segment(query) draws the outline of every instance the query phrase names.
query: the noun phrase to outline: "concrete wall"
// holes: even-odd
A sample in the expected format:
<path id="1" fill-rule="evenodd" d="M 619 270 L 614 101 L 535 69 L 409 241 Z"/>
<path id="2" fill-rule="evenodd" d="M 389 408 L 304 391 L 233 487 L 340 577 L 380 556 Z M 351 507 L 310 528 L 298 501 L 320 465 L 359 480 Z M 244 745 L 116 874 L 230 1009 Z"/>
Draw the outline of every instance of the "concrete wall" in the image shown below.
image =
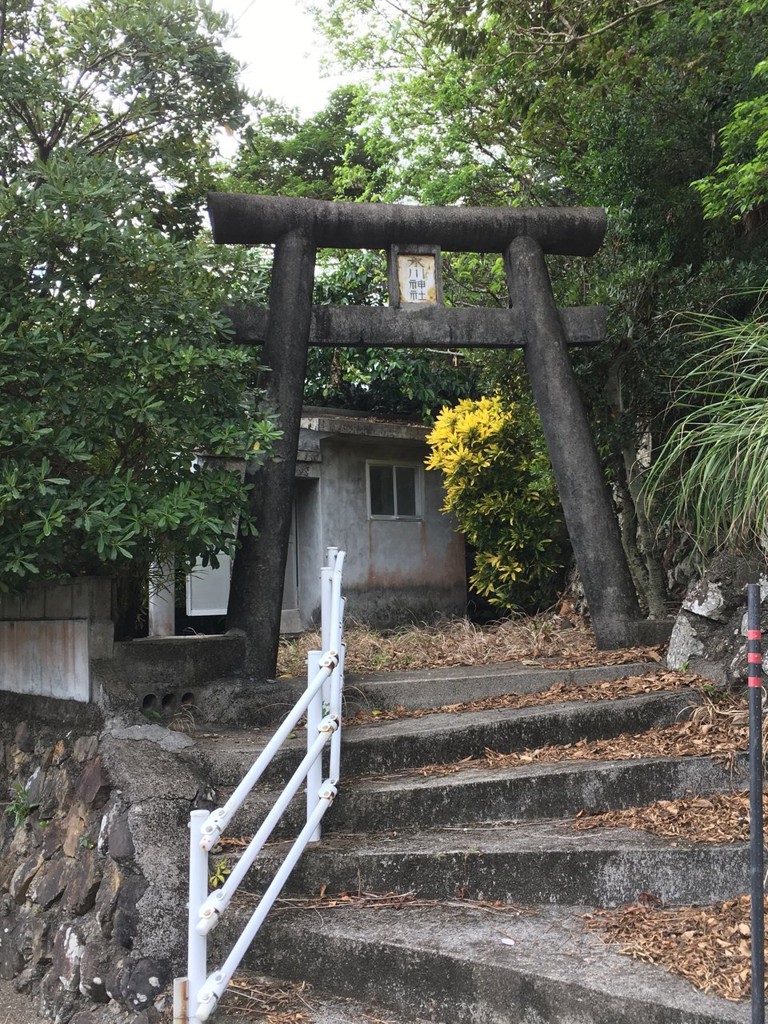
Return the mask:
<path id="1" fill-rule="evenodd" d="M 91 666 L 93 659 L 111 657 L 114 631 L 112 619 L 112 584 L 110 579 L 84 578 L 38 586 L 20 595 L 3 595 L 0 599 L 0 690 L 84 702 L 92 698 Z"/>
<path id="2" fill-rule="evenodd" d="M 322 460 L 321 497 L 322 549 L 332 544 L 347 551 L 344 576 L 344 590 L 348 617 L 382 627 L 393 626 L 414 619 L 430 620 L 438 616 L 464 614 L 466 602 L 466 585 L 463 537 L 457 533 L 454 520 L 440 511 L 444 499 L 440 474 L 423 472 L 423 518 L 390 520 L 368 518 L 367 461 L 423 464 L 427 448 L 422 440 L 350 438 L 328 437 L 321 442 Z"/>

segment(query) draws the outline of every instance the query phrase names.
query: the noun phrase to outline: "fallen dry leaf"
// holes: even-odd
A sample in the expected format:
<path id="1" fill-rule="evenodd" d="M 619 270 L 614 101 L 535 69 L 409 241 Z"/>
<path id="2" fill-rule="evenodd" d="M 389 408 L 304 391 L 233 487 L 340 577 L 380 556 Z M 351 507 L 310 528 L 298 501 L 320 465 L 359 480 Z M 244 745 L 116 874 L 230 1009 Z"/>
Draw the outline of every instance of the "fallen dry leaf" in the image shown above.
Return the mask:
<path id="1" fill-rule="evenodd" d="M 750 897 L 742 896 L 711 907 L 663 907 L 644 905 L 635 905 L 612 910 L 601 910 L 585 917 L 589 930 L 598 931 L 606 942 L 620 945 L 622 953 L 647 963 L 657 964 L 684 978 L 701 990 L 729 1000 L 741 1000 L 750 997 L 751 949 L 749 941 Z"/>

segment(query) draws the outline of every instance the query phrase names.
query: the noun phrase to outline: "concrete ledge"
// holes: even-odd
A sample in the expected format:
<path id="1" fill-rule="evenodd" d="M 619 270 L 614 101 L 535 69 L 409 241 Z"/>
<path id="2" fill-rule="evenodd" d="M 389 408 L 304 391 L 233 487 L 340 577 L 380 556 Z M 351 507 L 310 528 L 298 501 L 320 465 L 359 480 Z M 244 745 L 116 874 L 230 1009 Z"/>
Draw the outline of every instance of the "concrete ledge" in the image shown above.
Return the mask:
<path id="1" fill-rule="evenodd" d="M 654 671 L 661 667 L 656 663 L 638 662 L 612 666 L 559 669 L 523 665 L 514 662 L 481 666 L 453 666 L 429 670 L 360 675 L 347 673 L 345 695 L 347 703 L 352 709 L 356 706 L 386 710 L 401 706 L 410 709 L 440 706 L 513 693 L 522 694 L 544 691 L 556 683 L 580 685 L 603 680 L 619 679 Z"/>

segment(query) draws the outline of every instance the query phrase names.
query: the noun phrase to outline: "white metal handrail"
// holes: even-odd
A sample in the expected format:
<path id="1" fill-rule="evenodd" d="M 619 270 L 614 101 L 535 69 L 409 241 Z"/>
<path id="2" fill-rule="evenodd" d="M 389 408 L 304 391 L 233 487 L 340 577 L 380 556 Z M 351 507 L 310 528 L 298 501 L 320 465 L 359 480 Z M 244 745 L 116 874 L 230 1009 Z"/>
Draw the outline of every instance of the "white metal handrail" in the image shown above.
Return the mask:
<path id="1" fill-rule="evenodd" d="M 321 569 L 321 608 L 322 650 L 308 652 L 308 682 L 306 690 L 225 804 L 213 811 L 195 810 L 190 815 L 190 865 L 188 918 L 187 977 L 174 981 L 174 1024 L 202 1024 L 209 1019 L 307 844 L 321 838 L 321 821 L 337 792 L 340 769 L 341 712 L 344 654 L 342 635 L 345 602 L 340 593 L 345 552 L 328 548 L 328 565 Z M 233 948 L 221 967 L 208 975 L 207 960 L 207 936 L 220 920 L 239 886 L 305 779 L 307 784 L 306 822 Z M 307 719 L 307 753 L 221 888 L 208 893 L 208 854 L 305 712 Z M 323 781 L 323 751 L 330 740 L 329 773 Z"/>

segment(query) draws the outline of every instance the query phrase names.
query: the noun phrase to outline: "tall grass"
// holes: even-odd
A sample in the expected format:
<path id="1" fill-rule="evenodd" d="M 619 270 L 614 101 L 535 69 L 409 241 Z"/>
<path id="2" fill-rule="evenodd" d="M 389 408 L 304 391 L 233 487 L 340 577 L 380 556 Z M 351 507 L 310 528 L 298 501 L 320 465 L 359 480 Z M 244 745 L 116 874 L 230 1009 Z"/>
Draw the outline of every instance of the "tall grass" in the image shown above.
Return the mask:
<path id="1" fill-rule="evenodd" d="M 706 552 L 753 543 L 765 534 L 768 505 L 768 292 L 763 293 L 751 318 L 743 321 L 709 314 L 690 318 L 687 324 L 695 353 L 684 360 L 670 411 L 681 418 L 662 447 L 646 480 L 646 493 L 664 521 L 688 532 L 701 551 Z"/>

